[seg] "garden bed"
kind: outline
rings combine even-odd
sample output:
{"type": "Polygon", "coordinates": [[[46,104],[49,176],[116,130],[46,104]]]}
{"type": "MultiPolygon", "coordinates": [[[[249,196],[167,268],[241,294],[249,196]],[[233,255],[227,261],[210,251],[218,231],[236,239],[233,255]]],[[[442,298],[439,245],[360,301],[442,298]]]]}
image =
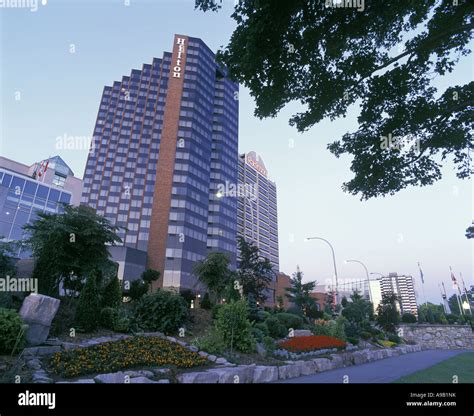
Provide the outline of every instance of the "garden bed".
{"type": "Polygon", "coordinates": [[[52,374],[66,378],[71,378],[93,373],[108,373],[120,370],[150,366],[156,367],[169,366],[184,369],[207,366],[211,363],[204,357],[180,345],[159,337],[143,336],[134,336],[136,337],[101,343],[97,345],[65,351],[58,352],[52,355],[48,362],[48,368],[52,374]]]}

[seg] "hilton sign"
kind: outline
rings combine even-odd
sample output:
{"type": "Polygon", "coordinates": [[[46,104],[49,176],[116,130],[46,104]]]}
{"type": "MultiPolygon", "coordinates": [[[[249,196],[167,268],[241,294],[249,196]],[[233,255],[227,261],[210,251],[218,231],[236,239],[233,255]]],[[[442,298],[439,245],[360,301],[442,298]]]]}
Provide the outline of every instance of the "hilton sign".
{"type": "Polygon", "coordinates": [[[263,161],[259,157],[257,161],[257,156],[255,152],[251,152],[246,155],[246,163],[256,170],[258,172],[264,176],[267,177],[268,172],[263,164],[263,161]]]}
{"type": "Polygon", "coordinates": [[[185,49],[184,44],[185,46],[185,38],[177,38],[176,43],[178,46],[178,50],[174,68],[173,69],[173,78],[181,78],[182,64],[182,60],[184,55],[185,49]]]}

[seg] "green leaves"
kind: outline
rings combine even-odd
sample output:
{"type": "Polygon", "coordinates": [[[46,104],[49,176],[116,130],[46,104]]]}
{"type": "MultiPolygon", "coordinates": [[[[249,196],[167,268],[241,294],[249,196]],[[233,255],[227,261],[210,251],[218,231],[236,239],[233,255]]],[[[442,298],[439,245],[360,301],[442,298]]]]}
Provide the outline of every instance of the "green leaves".
{"type": "Polygon", "coordinates": [[[42,294],[57,296],[60,281],[65,281],[71,285],[73,289],[80,289],[82,279],[93,271],[99,269],[105,272],[113,274],[115,270],[109,259],[108,246],[122,242],[115,232],[120,228],[111,225],[107,219],[98,215],[90,208],[84,206],[74,207],[66,205],[62,214],[37,213],[38,218],[33,224],[28,224],[23,228],[30,234],[25,244],[30,247],[37,262],[33,277],[39,278],[39,289],[42,294]]]}
{"type": "MultiPolygon", "coordinates": [[[[471,22],[474,8],[472,2],[422,1],[403,0],[366,3],[363,12],[349,7],[340,8],[324,7],[324,3],[304,0],[281,1],[261,0],[237,2],[232,16],[238,24],[229,42],[218,58],[228,69],[232,77],[249,88],[256,104],[255,115],[260,118],[275,117],[286,104],[295,101],[303,105],[304,109],[290,118],[290,123],[303,133],[325,118],[333,120],[346,115],[350,106],[357,103],[361,110],[358,129],[334,140],[327,148],[337,157],[348,154],[352,160],[351,167],[354,177],[342,185],[345,191],[365,199],[393,194],[409,186],[427,186],[441,179],[441,166],[452,162],[460,179],[471,177],[474,171],[469,152],[474,150],[471,132],[473,127],[473,83],[448,87],[444,92],[433,87],[433,79],[452,72],[461,57],[470,54],[469,44],[474,26],[471,22]],[[380,148],[380,138],[389,134],[400,137],[411,136],[418,145],[401,150],[380,148]]],[[[218,10],[220,2],[209,0],[197,0],[196,5],[203,10],[218,10]]]]}

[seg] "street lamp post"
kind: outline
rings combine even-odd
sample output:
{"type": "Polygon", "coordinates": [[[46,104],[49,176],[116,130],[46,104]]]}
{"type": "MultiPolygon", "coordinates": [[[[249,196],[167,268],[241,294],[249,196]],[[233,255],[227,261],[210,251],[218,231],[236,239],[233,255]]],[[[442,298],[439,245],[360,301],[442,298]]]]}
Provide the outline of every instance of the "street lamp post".
{"type": "Polygon", "coordinates": [[[368,283],[369,299],[372,303],[373,301],[372,295],[371,293],[370,280],[369,273],[368,269],[364,263],[358,260],[353,260],[353,259],[351,260],[345,260],[345,263],[354,262],[359,264],[362,265],[365,270],[366,274],[367,282],[368,283]]]}
{"type": "Polygon", "coordinates": [[[333,247],[329,241],[323,238],[319,237],[309,237],[305,239],[307,240],[305,241],[314,240],[319,240],[323,241],[327,244],[328,244],[331,250],[332,254],[334,271],[336,287],[335,296],[335,303],[337,306],[338,302],[338,277],[336,263],[334,248],[333,247]]]}

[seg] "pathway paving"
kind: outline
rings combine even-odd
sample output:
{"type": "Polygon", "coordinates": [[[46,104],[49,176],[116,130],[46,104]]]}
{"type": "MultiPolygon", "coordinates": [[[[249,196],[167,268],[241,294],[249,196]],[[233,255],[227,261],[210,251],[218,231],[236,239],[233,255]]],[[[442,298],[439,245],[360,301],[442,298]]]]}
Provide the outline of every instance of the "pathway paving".
{"type": "Polygon", "coordinates": [[[349,376],[349,383],[389,383],[402,377],[430,367],[438,363],[464,352],[474,352],[474,350],[428,350],[384,359],[364,364],[342,368],[306,376],[290,379],[278,381],[278,383],[343,383],[344,376],[349,376]]]}

